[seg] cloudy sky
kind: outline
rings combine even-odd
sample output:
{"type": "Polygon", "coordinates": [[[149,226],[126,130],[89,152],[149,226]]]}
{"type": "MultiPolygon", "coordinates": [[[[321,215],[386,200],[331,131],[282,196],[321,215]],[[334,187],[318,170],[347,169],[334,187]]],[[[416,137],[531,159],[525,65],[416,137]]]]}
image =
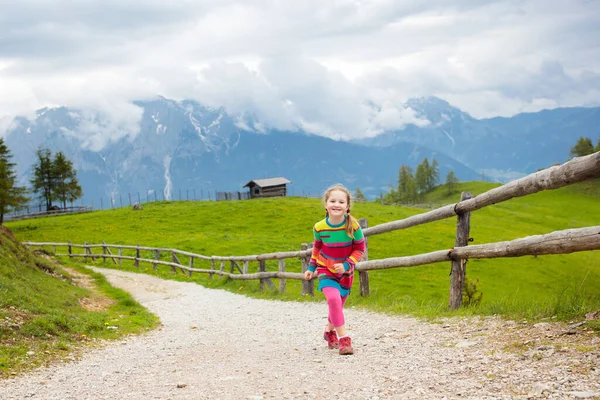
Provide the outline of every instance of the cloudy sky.
{"type": "Polygon", "coordinates": [[[507,1],[457,0],[406,1],[402,0],[77,0],[0,0],[0,133],[5,132],[13,115],[31,115],[36,108],[61,105],[100,110],[118,126],[133,126],[141,115],[131,101],[160,95],[177,100],[192,99],[213,107],[224,107],[229,113],[251,115],[270,127],[282,129],[303,129],[333,137],[360,137],[418,122],[413,112],[402,105],[408,98],[436,95],[478,118],[501,116],[562,106],[600,105],[600,0],[511,0],[507,1]]]}

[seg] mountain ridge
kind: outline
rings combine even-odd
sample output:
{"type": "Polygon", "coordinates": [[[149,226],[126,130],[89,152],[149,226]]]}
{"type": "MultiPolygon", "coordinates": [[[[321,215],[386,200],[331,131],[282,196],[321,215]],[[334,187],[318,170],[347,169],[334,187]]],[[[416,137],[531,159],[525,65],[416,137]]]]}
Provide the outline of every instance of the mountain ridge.
{"type": "Polygon", "coordinates": [[[241,191],[242,185],[250,180],[283,175],[292,181],[292,193],[318,193],[328,184],[341,182],[353,190],[358,187],[369,197],[373,197],[395,185],[399,167],[405,163],[414,169],[425,157],[438,160],[442,183],[447,172],[453,170],[460,180],[481,180],[506,181],[568,159],[568,152],[579,136],[590,136],[600,121],[600,108],[570,108],[518,115],[513,118],[476,119],[442,99],[430,96],[407,101],[405,106],[412,108],[418,118],[429,121],[425,126],[407,125],[404,129],[385,132],[373,138],[357,140],[335,140],[302,131],[290,132],[271,129],[251,130],[248,126],[260,126],[260,120],[244,124],[221,108],[209,108],[193,100],[176,101],[160,96],[153,99],[133,102],[139,114],[137,122],[125,120],[119,125],[107,119],[101,112],[62,107],[39,109],[34,120],[18,117],[14,128],[4,138],[13,154],[21,182],[28,182],[36,150],[40,145],[63,153],[72,160],[83,188],[85,198],[112,197],[127,192],[162,191],[167,199],[178,189],[241,191]]]}

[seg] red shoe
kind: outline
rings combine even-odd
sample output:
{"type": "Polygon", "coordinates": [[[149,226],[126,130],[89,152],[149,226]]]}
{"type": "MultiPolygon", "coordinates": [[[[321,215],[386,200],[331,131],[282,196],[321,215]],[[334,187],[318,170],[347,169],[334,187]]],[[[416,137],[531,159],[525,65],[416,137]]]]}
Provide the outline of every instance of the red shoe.
{"type": "Polygon", "coordinates": [[[352,355],[353,353],[353,349],[351,339],[351,338],[347,336],[339,339],[339,354],[342,355],[352,355]]]}
{"type": "Polygon", "coordinates": [[[332,330],[333,331],[324,331],[324,339],[327,341],[329,349],[333,349],[338,348],[339,342],[336,331],[332,330]]]}

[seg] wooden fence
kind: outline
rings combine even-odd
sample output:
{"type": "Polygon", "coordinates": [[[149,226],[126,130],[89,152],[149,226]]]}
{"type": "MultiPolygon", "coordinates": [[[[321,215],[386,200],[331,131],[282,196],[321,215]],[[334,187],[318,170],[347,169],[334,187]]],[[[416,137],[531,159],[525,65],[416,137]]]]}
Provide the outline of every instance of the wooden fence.
{"type": "Polygon", "coordinates": [[[31,214],[28,210],[26,213],[18,214],[20,213],[15,213],[5,216],[5,221],[14,221],[18,220],[34,218],[38,218],[68,214],[88,212],[92,211],[92,207],[82,206],[73,206],[71,207],[61,208],[53,210],[35,212],[31,214]]]}
{"type": "MultiPolygon", "coordinates": [[[[360,293],[363,297],[369,295],[369,282],[368,271],[393,268],[412,267],[446,261],[451,263],[450,295],[449,306],[453,308],[460,307],[465,276],[465,267],[467,259],[511,257],[530,255],[561,254],[600,249],[600,226],[561,230],[542,235],[531,236],[509,241],[468,246],[471,212],[512,198],[525,196],[545,190],[555,189],[590,179],[600,178],[600,152],[586,156],[575,158],[561,165],[548,168],[474,197],[468,192],[463,193],[460,202],[442,207],[404,219],[369,227],[364,219],[359,220],[366,237],[380,234],[457,216],[457,231],[454,246],[445,249],[417,255],[369,260],[368,245],[362,260],[356,266],[359,276],[360,293]]],[[[86,244],[25,242],[26,246],[54,246],[54,253],[58,256],[111,259],[115,264],[125,259],[132,260],[138,268],[140,262],[152,263],[155,270],[160,265],[170,266],[174,274],[178,269],[186,273],[196,272],[229,277],[235,280],[260,280],[261,290],[265,284],[275,288],[272,279],[279,278],[279,290],[285,292],[287,279],[303,280],[302,294],[314,294],[314,282],[304,281],[303,272],[307,269],[311,251],[309,244],[302,244],[299,251],[280,252],[245,256],[207,256],[174,249],[106,244],[86,244]],[[286,271],[286,259],[300,259],[302,273],[286,271]],[[266,271],[266,260],[278,260],[278,271],[266,271]],[[249,273],[249,262],[258,262],[257,272],[249,273]],[[197,268],[196,261],[210,262],[210,268],[197,268]],[[56,253],[56,246],[67,247],[67,253],[60,254],[56,253]],[[160,260],[160,253],[171,255],[171,261],[160,260]],[[188,256],[188,265],[181,263],[178,256],[188,256]],[[154,254],[153,258],[142,257],[142,251],[154,254]],[[135,251],[135,255],[124,255],[123,250],[135,251]],[[83,248],[83,253],[73,253],[75,248],[83,248]],[[92,249],[102,249],[102,254],[94,253],[92,249]]]]}

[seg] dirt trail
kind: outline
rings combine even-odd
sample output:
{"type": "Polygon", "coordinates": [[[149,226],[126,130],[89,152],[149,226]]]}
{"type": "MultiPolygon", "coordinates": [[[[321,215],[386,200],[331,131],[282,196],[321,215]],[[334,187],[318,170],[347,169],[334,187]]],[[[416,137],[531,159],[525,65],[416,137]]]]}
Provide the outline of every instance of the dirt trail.
{"type": "Polygon", "coordinates": [[[128,291],[145,306],[160,317],[163,327],[148,334],[129,338],[88,352],[79,360],[34,371],[26,376],[0,382],[1,400],[24,399],[84,400],[89,399],[458,399],[600,398],[600,342],[598,336],[581,331],[575,335],[562,335],[565,325],[542,323],[533,327],[496,318],[476,319],[452,319],[440,324],[431,324],[412,318],[396,317],[350,309],[346,313],[347,323],[355,345],[356,355],[343,357],[328,349],[321,335],[326,313],[326,303],[300,303],[258,300],[223,291],[204,288],[195,284],[161,280],[151,276],[106,269],[93,268],[106,275],[112,284],[128,291]]]}

